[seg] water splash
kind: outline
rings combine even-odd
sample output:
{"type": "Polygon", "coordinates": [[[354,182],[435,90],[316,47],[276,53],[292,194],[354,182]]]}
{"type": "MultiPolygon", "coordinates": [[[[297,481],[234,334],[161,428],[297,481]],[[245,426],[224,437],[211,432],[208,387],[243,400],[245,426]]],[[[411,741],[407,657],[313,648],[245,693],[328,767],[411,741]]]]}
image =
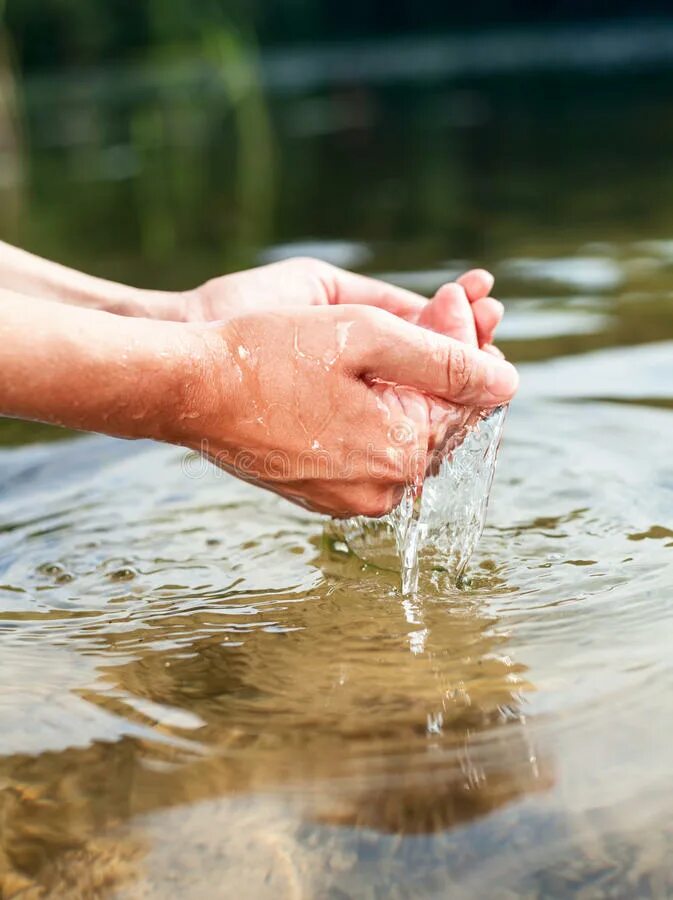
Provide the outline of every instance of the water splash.
{"type": "Polygon", "coordinates": [[[496,409],[486,417],[477,419],[469,428],[463,440],[442,459],[438,471],[426,477],[421,495],[416,496],[413,487],[407,487],[400,505],[388,515],[380,519],[355,517],[340,524],[343,537],[350,549],[367,562],[389,569],[400,569],[402,593],[407,596],[416,592],[421,568],[439,569],[447,572],[457,580],[462,576],[482,534],[507,407],[503,406],[496,409]]]}

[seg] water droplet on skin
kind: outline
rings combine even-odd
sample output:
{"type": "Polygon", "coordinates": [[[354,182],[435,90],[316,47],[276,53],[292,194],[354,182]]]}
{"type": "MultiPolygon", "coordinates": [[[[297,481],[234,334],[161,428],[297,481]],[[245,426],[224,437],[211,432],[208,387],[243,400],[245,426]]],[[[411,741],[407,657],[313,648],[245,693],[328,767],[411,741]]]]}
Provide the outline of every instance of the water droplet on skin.
{"type": "Polygon", "coordinates": [[[351,320],[343,322],[339,322],[337,325],[337,335],[338,351],[339,355],[343,353],[347,345],[349,333],[354,324],[355,323],[351,320]]]}
{"type": "Polygon", "coordinates": [[[294,354],[295,358],[306,360],[314,364],[320,365],[325,371],[329,371],[336,363],[344,351],[347,345],[349,332],[355,322],[351,321],[338,322],[335,329],[336,337],[336,343],[334,348],[323,352],[316,345],[314,353],[307,352],[300,345],[300,329],[295,325],[293,342],[294,354]]]}
{"type": "Polygon", "coordinates": [[[306,354],[302,351],[299,345],[299,330],[296,325],[294,329],[293,343],[293,347],[295,356],[303,359],[307,358],[306,354]]]}

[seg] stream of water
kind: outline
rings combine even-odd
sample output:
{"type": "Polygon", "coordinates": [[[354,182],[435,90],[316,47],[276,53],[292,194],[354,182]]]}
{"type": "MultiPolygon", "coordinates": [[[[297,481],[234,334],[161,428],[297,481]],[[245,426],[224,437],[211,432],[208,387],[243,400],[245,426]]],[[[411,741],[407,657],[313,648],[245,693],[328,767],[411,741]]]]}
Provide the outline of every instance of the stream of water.
{"type": "MultiPolygon", "coordinates": [[[[57,84],[25,85],[26,183],[0,187],[2,237],[98,273],[153,287],[188,287],[224,269],[307,251],[428,294],[472,263],[492,268],[507,312],[498,343],[520,368],[523,387],[508,412],[485,528],[464,580],[450,577],[471,548],[454,545],[461,510],[439,503],[414,512],[414,526],[436,508],[444,562],[424,564],[415,593],[402,594],[396,545],[369,563],[324,529],[323,520],[210,468],[192,470],[179,448],[71,435],[16,422],[0,423],[0,895],[10,897],[235,900],[462,900],[662,898],[673,896],[673,178],[673,77],[664,69],[583,69],[521,72],[503,48],[510,68],[493,78],[469,67],[454,76],[408,77],[401,83],[383,79],[321,87],[331,69],[323,65],[315,89],[274,94],[267,113],[273,139],[258,155],[257,104],[236,120],[218,95],[144,84],[127,77],[123,94],[79,77],[61,102],[57,84]],[[23,204],[19,219],[11,218],[8,192],[23,204]]],[[[461,467],[456,454],[434,483],[459,503],[461,467]]]]}
{"type": "Polygon", "coordinates": [[[421,571],[446,573],[456,584],[461,579],[483,532],[507,407],[501,407],[465,425],[465,433],[454,448],[443,454],[437,470],[427,475],[420,494],[411,486],[407,487],[401,502],[390,514],[380,519],[357,517],[333,526],[333,531],[342,535],[348,547],[365,561],[383,568],[397,567],[400,572],[402,596],[412,596],[417,592],[421,571]]]}

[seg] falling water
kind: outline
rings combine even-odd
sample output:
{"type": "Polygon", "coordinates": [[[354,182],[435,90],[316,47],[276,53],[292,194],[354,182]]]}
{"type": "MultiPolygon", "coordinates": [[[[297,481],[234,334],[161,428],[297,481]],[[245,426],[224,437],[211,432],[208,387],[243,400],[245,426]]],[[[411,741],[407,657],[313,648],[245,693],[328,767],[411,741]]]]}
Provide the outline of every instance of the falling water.
{"type": "Polygon", "coordinates": [[[383,519],[358,517],[347,520],[340,526],[343,536],[350,549],[367,562],[386,568],[400,568],[402,593],[406,595],[413,594],[417,588],[420,570],[426,568],[446,571],[457,581],[464,572],[482,534],[507,407],[502,406],[470,425],[461,443],[444,456],[436,472],[426,477],[421,494],[417,495],[413,487],[408,487],[399,506],[383,519]]]}

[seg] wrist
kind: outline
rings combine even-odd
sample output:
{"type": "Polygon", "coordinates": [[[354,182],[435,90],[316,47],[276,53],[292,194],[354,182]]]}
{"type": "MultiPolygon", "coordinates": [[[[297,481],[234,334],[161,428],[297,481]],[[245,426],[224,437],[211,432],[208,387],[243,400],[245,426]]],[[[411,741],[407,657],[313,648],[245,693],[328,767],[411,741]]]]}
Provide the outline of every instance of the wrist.
{"type": "Polygon", "coordinates": [[[217,321],[218,317],[213,314],[212,306],[209,295],[209,281],[199,287],[174,295],[176,313],[179,321],[187,323],[206,323],[217,321]]]}
{"type": "Polygon", "coordinates": [[[162,376],[171,386],[176,403],[165,408],[159,423],[159,433],[153,437],[197,451],[204,451],[204,442],[213,434],[232,436],[236,419],[236,404],[240,399],[239,394],[242,389],[240,369],[235,362],[230,349],[233,340],[227,324],[195,322],[167,326],[168,335],[174,347],[170,354],[170,362],[162,376]]]}
{"type": "Polygon", "coordinates": [[[180,444],[185,442],[186,423],[196,418],[205,362],[204,343],[199,333],[182,324],[171,321],[152,321],[143,317],[126,318],[109,315],[115,335],[100,366],[94,361],[91,377],[99,384],[105,378],[109,385],[109,395],[102,397],[98,405],[98,421],[93,430],[127,438],[148,438],[164,442],[180,444]]]}
{"type": "Polygon", "coordinates": [[[105,307],[109,311],[121,315],[182,323],[202,323],[215,320],[209,300],[207,284],[195,289],[175,292],[154,291],[128,288],[122,295],[109,299],[105,307]]]}
{"type": "Polygon", "coordinates": [[[203,357],[199,336],[186,326],[131,318],[34,299],[0,290],[0,414],[41,421],[84,431],[94,431],[125,438],[146,437],[173,442],[179,434],[180,421],[193,406],[191,394],[201,381],[199,370],[203,357]]]}
{"type": "Polygon", "coordinates": [[[74,305],[98,310],[129,318],[143,318],[157,321],[176,322],[187,322],[186,305],[183,294],[179,292],[158,291],[141,289],[117,283],[100,280],[85,276],[77,287],[71,285],[69,290],[61,297],[62,301],[74,305]]]}

